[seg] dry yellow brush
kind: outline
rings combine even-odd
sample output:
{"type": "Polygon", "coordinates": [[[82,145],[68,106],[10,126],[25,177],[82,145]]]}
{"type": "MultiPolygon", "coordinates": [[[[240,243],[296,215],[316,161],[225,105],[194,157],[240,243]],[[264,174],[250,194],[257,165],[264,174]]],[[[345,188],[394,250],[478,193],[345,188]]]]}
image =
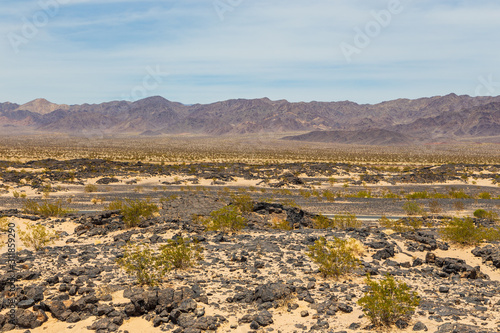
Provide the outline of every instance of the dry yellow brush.
{"type": "Polygon", "coordinates": [[[166,274],[174,269],[186,269],[195,266],[202,257],[203,248],[198,243],[187,238],[178,237],[180,238],[170,240],[164,245],[159,248],[159,251],[155,251],[150,247],[145,244],[127,244],[123,249],[123,256],[117,260],[117,264],[129,274],[135,276],[140,284],[153,286],[161,284],[166,274]]]}
{"type": "MultiPolygon", "coordinates": [[[[391,276],[388,275],[384,278],[377,282],[373,280],[368,276],[366,280],[369,289],[357,303],[362,307],[368,319],[376,326],[390,326],[400,320],[406,320],[410,318],[420,301],[419,295],[403,282],[397,281],[391,276]]],[[[345,239],[335,238],[331,241],[327,241],[323,236],[312,245],[309,248],[308,256],[319,265],[319,270],[324,277],[331,277],[337,279],[352,272],[362,264],[360,258],[364,253],[364,248],[361,242],[353,238],[345,239]]]]}
{"type": "Polygon", "coordinates": [[[369,290],[365,293],[363,297],[359,299],[358,304],[363,307],[364,312],[373,325],[378,326],[390,326],[400,320],[408,321],[411,316],[420,302],[420,298],[416,292],[412,290],[407,284],[396,280],[391,276],[387,274],[384,278],[378,281],[373,280],[368,276],[366,280],[369,290]]]}
{"type": "Polygon", "coordinates": [[[9,226],[8,228],[9,221],[7,217],[1,217],[0,220],[0,231],[3,232],[8,232],[9,226]]]}
{"type": "Polygon", "coordinates": [[[45,247],[53,243],[58,237],[57,233],[48,229],[45,225],[39,224],[34,225],[32,224],[28,224],[25,231],[19,230],[19,236],[21,240],[25,246],[33,248],[37,251],[41,250],[45,247]]]}
{"type": "Polygon", "coordinates": [[[346,239],[346,240],[335,237],[332,241],[328,241],[323,237],[322,237],[314,243],[314,245],[309,246],[309,251],[307,254],[313,261],[319,265],[319,270],[324,277],[332,277],[337,279],[342,276],[351,272],[360,266],[361,262],[359,258],[364,253],[363,245],[358,241],[354,239],[346,239]]]}

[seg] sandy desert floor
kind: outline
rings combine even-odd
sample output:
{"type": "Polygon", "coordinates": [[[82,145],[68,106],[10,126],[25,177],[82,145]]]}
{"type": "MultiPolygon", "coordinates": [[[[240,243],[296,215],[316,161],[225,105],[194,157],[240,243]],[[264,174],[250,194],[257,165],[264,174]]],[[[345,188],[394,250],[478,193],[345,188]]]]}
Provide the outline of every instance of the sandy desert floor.
{"type": "MultiPolygon", "coordinates": [[[[440,230],[448,217],[467,217],[479,208],[498,213],[500,207],[499,166],[449,164],[402,167],[336,163],[269,163],[260,165],[236,163],[157,164],[81,159],[73,160],[0,161],[0,215],[16,225],[16,248],[17,328],[8,323],[7,292],[8,285],[6,232],[1,233],[0,284],[4,290],[0,304],[0,328],[14,332],[107,331],[136,332],[306,332],[354,332],[375,331],[357,302],[366,290],[365,277],[368,272],[377,280],[388,273],[418,292],[421,301],[411,318],[383,331],[406,332],[500,332],[500,246],[498,241],[483,242],[473,246],[459,246],[442,238],[440,230]],[[127,242],[141,243],[155,251],[168,240],[179,236],[195,239],[203,249],[203,257],[193,269],[169,271],[159,287],[151,288],[142,286],[116,264],[127,242]],[[308,247],[321,237],[358,239],[364,250],[360,268],[338,280],[321,276],[317,266],[307,255],[308,247]],[[217,209],[234,204],[242,197],[253,206],[242,213],[248,226],[236,234],[207,231],[199,221],[217,209]],[[106,209],[110,202],[123,199],[146,200],[159,206],[159,211],[133,228],[127,228],[120,212],[106,209]],[[20,241],[19,234],[32,224],[41,224],[60,235],[57,240],[39,252],[20,241]],[[314,229],[313,222],[318,213],[331,217],[347,213],[355,213],[360,224],[356,229],[314,229]],[[397,220],[410,213],[423,223],[417,231],[397,232],[380,225],[379,218],[385,216],[397,220]],[[25,210],[27,201],[56,203],[72,211],[57,217],[46,217],[25,210]],[[287,221],[290,231],[273,228],[272,221],[287,221]],[[420,211],[410,212],[402,207],[409,201],[415,203],[420,211]]],[[[474,219],[477,225],[498,226],[483,219],[474,219]]]]}

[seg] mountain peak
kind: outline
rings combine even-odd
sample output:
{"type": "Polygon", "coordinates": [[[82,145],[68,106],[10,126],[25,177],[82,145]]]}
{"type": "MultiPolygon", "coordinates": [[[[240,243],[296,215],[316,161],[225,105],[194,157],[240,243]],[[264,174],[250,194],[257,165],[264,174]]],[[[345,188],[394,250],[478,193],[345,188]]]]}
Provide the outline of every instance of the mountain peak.
{"type": "Polygon", "coordinates": [[[66,105],[61,105],[52,103],[47,100],[43,98],[38,98],[22,105],[17,108],[17,110],[25,110],[41,114],[47,114],[54,111],[58,109],[66,109],[70,106],[66,105]]]}

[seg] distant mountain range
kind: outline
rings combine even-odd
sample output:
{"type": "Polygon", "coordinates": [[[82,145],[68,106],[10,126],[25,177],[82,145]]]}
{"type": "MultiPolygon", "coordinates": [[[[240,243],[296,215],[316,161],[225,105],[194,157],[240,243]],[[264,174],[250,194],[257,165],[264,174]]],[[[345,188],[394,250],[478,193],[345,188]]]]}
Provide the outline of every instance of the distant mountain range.
{"type": "Polygon", "coordinates": [[[0,103],[0,129],[3,134],[52,133],[69,133],[75,135],[145,135],[154,136],[180,133],[214,135],[235,135],[253,133],[287,133],[294,132],[307,134],[286,137],[287,140],[384,145],[419,143],[467,141],[500,143],[500,97],[474,97],[450,95],[416,99],[399,99],[372,105],[346,101],[338,102],[310,102],[291,103],[285,100],[273,101],[267,98],[247,100],[239,99],[206,104],[185,105],[158,97],[151,97],[134,102],[114,101],[100,104],[62,105],[52,103],[44,99],[38,99],[22,105],[11,103],[0,103]]]}

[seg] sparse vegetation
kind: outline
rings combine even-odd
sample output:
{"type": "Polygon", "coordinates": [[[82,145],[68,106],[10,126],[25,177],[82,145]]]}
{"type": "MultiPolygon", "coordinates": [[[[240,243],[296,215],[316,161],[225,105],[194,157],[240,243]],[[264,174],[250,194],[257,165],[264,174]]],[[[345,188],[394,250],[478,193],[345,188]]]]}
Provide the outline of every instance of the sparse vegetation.
{"type": "Polygon", "coordinates": [[[487,211],[483,209],[478,209],[474,211],[473,215],[478,218],[484,219],[488,219],[490,221],[494,221],[498,219],[498,214],[493,211],[487,211]]]}
{"type": "Polygon", "coordinates": [[[425,214],[425,212],[421,205],[414,201],[407,201],[402,207],[405,212],[408,216],[420,215],[424,216],[425,214]]]}
{"type": "Polygon", "coordinates": [[[391,229],[398,233],[401,233],[410,231],[414,231],[418,230],[422,228],[423,222],[420,218],[412,217],[401,219],[396,220],[394,219],[389,219],[383,215],[378,221],[380,225],[386,228],[391,229]]]}
{"type": "Polygon", "coordinates": [[[476,245],[485,240],[491,241],[500,240],[500,230],[497,228],[491,228],[477,227],[472,219],[468,217],[466,218],[456,218],[450,219],[440,231],[444,239],[463,246],[476,245]]]}
{"type": "Polygon", "coordinates": [[[96,185],[92,184],[88,184],[84,186],[84,192],[89,193],[97,192],[98,191],[98,187],[96,185]]]}
{"type": "Polygon", "coordinates": [[[126,274],[134,275],[137,279],[138,283],[153,286],[157,285],[162,282],[164,275],[172,268],[169,266],[164,266],[164,264],[159,256],[155,255],[154,251],[149,247],[143,245],[131,244],[127,244],[123,250],[123,256],[117,260],[117,264],[128,273],[126,274]]]}
{"type": "Polygon", "coordinates": [[[442,206],[439,202],[439,201],[434,199],[429,201],[429,211],[430,213],[436,215],[434,214],[439,214],[442,210],[442,206]]]}
{"type": "Polygon", "coordinates": [[[205,220],[205,225],[207,229],[213,231],[230,232],[234,232],[238,231],[242,229],[246,226],[246,219],[240,215],[240,212],[238,208],[234,206],[226,206],[210,213],[210,218],[205,220]]]}
{"type": "Polygon", "coordinates": [[[3,232],[8,232],[9,228],[9,219],[6,217],[0,217],[0,231],[3,232]]]}
{"type": "Polygon", "coordinates": [[[345,240],[338,238],[334,238],[333,241],[328,241],[323,237],[322,237],[314,243],[314,245],[309,246],[309,250],[307,254],[312,260],[314,262],[319,265],[319,269],[323,276],[326,277],[338,278],[346,274],[350,273],[360,265],[360,261],[357,257],[359,250],[359,245],[349,240],[345,240]]]}
{"type": "Polygon", "coordinates": [[[390,326],[400,319],[408,321],[418,305],[420,304],[420,298],[417,293],[410,288],[407,284],[396,280],[391,275],[387,275],[378,282],[368,276],[366,280],[369,290],[365,293],[363,297],[358,300],[358,304],[363,307],[363,311],[373,325],[378,327],[383,326],[390,326]]]}
{"type": "Polygon", "coordinates": [[[38,251],[53,243],[58,237],[57,233],[48,229],[47,227],[41,224],[28,224],[25,231],[21,230],[19,232],[19,236],[21,240],[25,246],[33,248],[38,251]]]}
{"type": "Polygon", "coordinates": [[[120,200],[114,201],[109,204],[107,208],[109,210],[119,210],[123,216],[123,220],[128,228],[132,228],[137,226],[140,222],[153,216],[154,213],[160,211],[157,205],[150,202],[150,200],[132,200],[128,199],[124,201],[120,200]]]}
{"type": "Polygon", "coordinates": [[[199,245],[185,238],[176,238],[178,239],[169,240],[167,244],[162,246],[157,254],[151,247],[141,244],[127,244],[123,249],[123,256],[117,260],[117,264],[129,274],[135,276],[140,284],[152,286],[160,284],[167,273],[173,269],[185,269],[193,266],[203,258],[201,254],[203,250],[199,245]]]}
{"type": "Polygon", "coordinates": [[[236,207],[243,213],[247,212],[251,212],[253,210],[254,204],[252,199],[250,195],[246,194],[231,194],[230,199],[231,197],[231,204],[236,207]]]}
{"type": "Polygon", "coordinates": [[[172,239],[168,240],[166,245],[162,245],[160,248],[161,254],[161,259],[164,263],[164,265],[170,266],[176,269],[186,269],[195,266],[197,262],[203,258],[202,255],[203,248],[198,244],[196,242],[192,242],[189,238],[185,238],[179,237],[180,238],[172,239]]]}
{"type": "Polygon", "coordinates": [[[334,215],[333,219],[333,226],[338,229],[345,230],[343,229],[353,228],[357,228],[361,227],[361,222],[357,219],[355,214],[347,213],[342,213],[334,215]]]}
{"type": "Polygon", "coordinates": [[[27,200],[24,202],[23,207],[24,212],[28,214],[40,215],[46,217],[61,217],[67,214],[74,212],[75,211],[67,208],[63,205],[62,200],[58,200],[52,203],[46,200],[41,204],[33,200],[27,200]]]}
{"type": "Polygon", "coordinates": [[[489,200],[493,198],[492,197],[490,193],[488,192],[482,192],[478,194],[478,198],[481,199],[485,199],[489,200]]]}
{"type": "Polygon", "coordinates": [[[332,228],[334,227],[334,223],[333,220],[321,214],[316,216],[313,219],[313,227],[316,229],[323,229],[332,228]]]}

